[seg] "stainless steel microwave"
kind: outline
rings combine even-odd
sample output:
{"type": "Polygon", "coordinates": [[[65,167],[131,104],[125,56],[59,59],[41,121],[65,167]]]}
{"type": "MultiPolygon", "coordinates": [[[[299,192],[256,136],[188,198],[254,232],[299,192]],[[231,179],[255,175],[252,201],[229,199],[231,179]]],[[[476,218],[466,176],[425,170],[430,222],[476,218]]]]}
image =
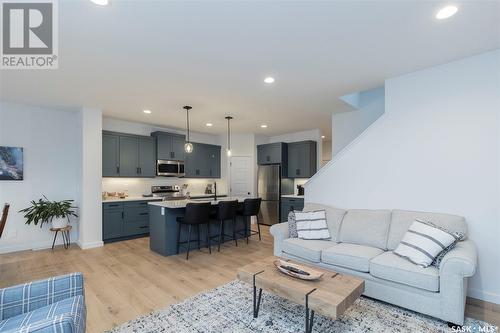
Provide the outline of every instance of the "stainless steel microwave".
{"type": "Polygon", "coordinates": [[[174,177],[181,177],[185,176],[184,166],[184,162],[180,161],[164,160],[157,160],[157,176],[174,177]]]}

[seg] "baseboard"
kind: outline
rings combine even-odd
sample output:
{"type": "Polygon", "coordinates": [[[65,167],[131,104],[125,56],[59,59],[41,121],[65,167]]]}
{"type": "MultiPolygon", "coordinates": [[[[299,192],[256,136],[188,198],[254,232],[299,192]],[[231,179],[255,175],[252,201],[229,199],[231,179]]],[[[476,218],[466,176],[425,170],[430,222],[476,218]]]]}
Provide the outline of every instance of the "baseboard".
{"type": "Polygon", "coordinates": [[[484,291],[475,289],[469,289],[468,292],[468,298],[476,299],[482,301],[495,304],[500,306],[500,295],[489,292],[484,291]]]}
{"type": "MultiPolygon", "coordinates": [[[[27,251],[35,251],[49,249],[52,247],[52,241],[49,241],[45,242],[41,242],[25,244],[20,245],[4,246],[0,249],[0,254],[12,253],[16,252],[27,251]]],[[[57,246],[63,245],[63,241],[61,240],[57,240],[55,244],[57,246]]]]}
{"type": "Polygon", "coordinates": [[[84,250],[101,247],[104,246],[104,242],[103,241],[99,241],[93,242],[81,243],[79,240],[75,243],[83,250],[84,250]]]}

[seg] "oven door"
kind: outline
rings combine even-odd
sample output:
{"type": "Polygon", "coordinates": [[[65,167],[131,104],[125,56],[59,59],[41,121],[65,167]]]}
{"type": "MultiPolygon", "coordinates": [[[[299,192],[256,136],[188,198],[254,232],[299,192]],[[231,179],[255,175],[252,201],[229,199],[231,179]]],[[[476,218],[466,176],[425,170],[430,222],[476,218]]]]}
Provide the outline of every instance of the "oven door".
{"type": "Polygon", "coordinates": [[[157,163],[157,175],[160,176],[168,176],[173,177],[178,176],[179,172],[179,163],[178,161],[158,160],[157,163]]]}

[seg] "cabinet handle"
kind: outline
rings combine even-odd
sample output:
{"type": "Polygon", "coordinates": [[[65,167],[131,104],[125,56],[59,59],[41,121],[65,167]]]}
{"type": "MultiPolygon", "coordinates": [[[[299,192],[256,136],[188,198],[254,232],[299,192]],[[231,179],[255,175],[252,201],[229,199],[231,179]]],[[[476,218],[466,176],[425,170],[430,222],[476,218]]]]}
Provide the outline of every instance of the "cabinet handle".
{"type": "Polygon", "coordinates": [[[124,217],[124,212],[121,212],[122,220],[124,217]]]}
{"type": "Polygon", "coordinates": [[[111,207],[117,207],[120,205],[116,204],[111,204],[107,206],[111,207]]]}
{"type": "Polygon", "coordinates": [[[149,215],[149,213],[141,213],[138,215],[144,216],[145,215],[149,215]]]}
{"type": "Polygon", "coordinates": [[[270,156],[266,156],[266,161],[270,162],[268,161],[270,161],[270,156]]]}
{"type": "Polygon", "coordinates": [[[141,229],[145,229],[149,227],[147,226],[143,226],[139,227],[141,229]]]}
{"type": "Polygon", "coordinates": [[[173,158],[175,158],[175,152],[171,152],[172,159],[173,158]]]}
{"type": "Polygon", "coordinates": [[[139,173],[142,174],[142,169],[143,168],[139,167],[139,173]]]}
{"type": "Polygon", "coordinates": [[[118,165],[116,168],[116,173],[119,174],[120,169],[118,165]]]}
{"type": "Polygon", "coordinates": [[[296,169],[296,175],[300,175],[300,169],[296,169]]]}
{"type": "Polygon", "coordinates": [[[139,174],[140,174],[139,167],[136,168],[136,173],[139,174]]]}

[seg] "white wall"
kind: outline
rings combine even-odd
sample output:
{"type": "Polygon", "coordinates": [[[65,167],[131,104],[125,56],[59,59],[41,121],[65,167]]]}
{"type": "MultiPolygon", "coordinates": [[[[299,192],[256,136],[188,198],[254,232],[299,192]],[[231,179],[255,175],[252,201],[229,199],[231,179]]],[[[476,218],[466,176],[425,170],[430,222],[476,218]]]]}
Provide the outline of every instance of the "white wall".
{"type": "Polygon", "coordinates": [[[343,149],[364,131],[369,126],[384,113],[384,86],[370,90],[364,91],[349,95],[350,96],[356,96],[355,104],[357,108],[351,111],[332,114],[332,154],[335,155],[343,149]]]}
{"type": "MultiPolygon", "coordinates": [[[[0,240],[0,252],[7,252],[50,247],[53,235],[47,224],[41,229],[37,226],[24,224],[25,220],[19,210],[28,206],[31,200],[36,200],[45,195],[52,200],[74,199],[79,207],[80,163],[78,148],[79,142],[79,120],[77,112],[72,112],[7,103],[0,103],[0,145],[24,147],[24,181],[0,181],[0,205],[6,202],[10,203],[11,207],[5,231],[0,240]]],[[[78,236],[78,224],[73,220],[72,240],[76,240],[78,236]]]]}
{"type": "Polygon", "coordinates": [[[387,80],[385,86],[385,114],[347,148],[339,154],[310,181],[306,188],[306,201],[323,203],[345,208],[396,208],[450,213],[465,216],[469,227],[469,237],[477,244],[479,255],[478,271],[469,285],[469,296],[500,304],[500,250],[499,246],[500,230],[500,50],[484,54],[387,80]]]}
{"type": "Polygon", "coordinates": [[[78,245],[83,249],[98,247],[103,245],[102,236],[102,199],[101,195],[102,165],[102,113],[100,109],[83,108],[78,112],[80,124],[79,153],[80,175],[81,183],[79,188],[80,204],[80,217],[78,245]]]}

